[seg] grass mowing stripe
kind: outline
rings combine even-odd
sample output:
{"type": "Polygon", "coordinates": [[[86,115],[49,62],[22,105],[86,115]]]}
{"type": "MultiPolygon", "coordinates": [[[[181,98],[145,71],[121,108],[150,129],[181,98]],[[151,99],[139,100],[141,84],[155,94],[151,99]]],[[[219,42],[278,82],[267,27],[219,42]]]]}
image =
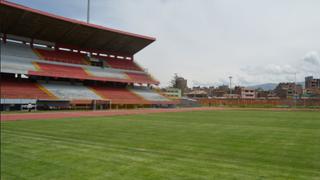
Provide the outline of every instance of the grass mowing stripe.
{"type": "MultiPolygon", "coordinates": [[[[48,141],[50,138],[51,142],[53,140],[61,139],[54,136],[42,135],[38,134],[26,133],[22,133],[23,136],[28,135],[29,138],[32,134],[34,138],[38,139],[41,137],[43,137],[47,139],[48,141]]],[[[63,138],[62,140],[66,142],[74,142],[80,144],[90,144],[91,147],[93,144],[92,142],[85,141],[83,140],[71,139],[67,139],[63,138]]],[[[122,146],[118,146],[116,147],[113,145],[112,144],[113,148],[117,148],[117,150],[122,149],[128,149],[138,151],[142,151],[142,152],[146,151],[146,152],[150,152],[150,150],[147,150],[139,148],[131,148],[122,146]]],[[[184,146],[182,150],[179,150],[184,152],[182,153],[194,153],[193,151],[189,152],[185,149],[189,147],[188,146],[184,146]]],[[[261,155],[263,156],[266,156],[271,154],[266,154],[266,152],[255,150],[259,152],[253,152],[256,153],[260,153],[258,154],[265,153],[261,155]]],[[[211,152],[202,151],[201,154],[208,153],[208,155],[212,155],[212,150],[209,151],[211,152]]],[[[94,146],[95,145],[104,146],[106,145],[102,144],[94,143],[94,146]]],[[[112,142],[108,141],[108,146],[110,147],[112,142]]],[[[175,149],[164,149],[167,151],[173,150],[175,149]]],[[[241,149],[241,151],[245,151],[249,148],[245,149],[241,149]]],[[[158,151],[154,151],[158,153],[162,153],[164,152],[158,151]]],[[[21,135],[21,131],[19,131],[18,134],[20,133],[21,135]]],[[[317,146],[320,146],[318,145],[314,144],[317,146]]],[[[215,148],[217,149],[217,145],[215,148]]],[[[222,155],[224,154],[220,154],[218,155],[222,155]]],[[[14,132],[13,132],[11,133],[16,133],[14,132]]],[[[293,151],[293,150],[294,149],[290,150],[293,151]]],[[[281,156],[286,156],[284,155],[283,155],[281,156]]],[[[7,131],[6,129],[5,132],[7,131]]],[[[192,147],[191,148],[192,150],[192,147]]],[[[219,151],[219,148],[218,149],[219,151]]]]}
{"type": "MultiPolygon", "coordinates": [[[[165,168],[169,168],[168,170],[169,170],[173,167],[179,167],[174,164],[170,164],[170,166],[169,164],[170,168],[168,166],[163,167],[165,168]]],[[[89,157],[87,153],[86,155],[82,156],[88,158],[92,158],[90,155],[89,157]]],[[[99,160],[105,160],[100,158],[99,158],[99,160]]],[[[15,155],[20,156],[19,154],[15,154],[15,155]]],[[[73,152],[73,155],[77,154],[73,152]]],[[[29,157],[29,161],[30,160],[33,160],[31,159],[29,157]]],[[[28,159],[27,157],[23,157],[26,158],[28,159]]],[[[53,164],[55,163],[50,163],[53,164]]],[[[6,153],[5,151],[4,153],[6,153]]],[[[224,168],[226,168],[225,166],[224,168]]],[[[114,161],[113,162],[114,164],[114,161]]]]}
{"type": "MultiPolygon", "coordinates": [[[[185,144],[185,143],[181,146],[183,146],[183,149],[191,149],[196,148],[198,147],[194,144],[185,144]]],[[[242,142],[238,140],[231,140],[233,141],[224,142],[221,144],[218,145],[224,145],[228,144],[233,143],[236,141],[238,141],[239,144],[247,143],[246,141],[242,142]]],[[[293,151],[291,152],[297,151],[295,152],[299,151],[291,147],[293,146],[288,146],[288,148],[285,147],[287,146],[283,146],[283,150],[288,151],[293,151]]],[[[249,152],[252,153],[267,153],[267,154],[264,155],[268,155],[268,153],[268,152],[259,151],[259,149],[258,149],[254,152],[249,152]]],[[[243,148],[237,151],[246,151],[246,150],[251,147],[247,147],[249,148],[243,148]]],[[[256,144],[262,144],[266,142],[261,141],[263,142],[253,142],[256,144]]],[[[289,143],[287,141],[289,140],[285,139],[286,140],[281,142],[284,142],[285,144],[289,143]]],[[[319,146],[319,144],[313,144],[310,146],[319,146]]],[[[107,141],[107,143],[114,143],[114,141],[107,141]]],[[[214,148],[219,150],[219,147],[221,147],[221,146],[217,146],[214,148]]],[[[19,129],[19,132],[21,132],[24,130],[19,129]]],[[[209,147],[207,146],[201,146],[204,147],[209,147]]],[[[39,134],[38,134],[35,136],[39,136],[39,134]]],[[[158,142],[161,143],[165,143],[163,142],[158,142]]],[[[144,139],[143,139],[141,140],[146,140],[144,139]]],[[[306,152],[308,150],[307,148],[306,152]]],[[[206,153],[204,152],[203,152],[201,153],[206,153]]],[[[74,140],[73,138],[72,140],[74,140]]],[[[263,150],[262,148],[261,150],[263,150]]]]}
{"type": "MultiPolygon", "coordinates": [[[[86,155],[83,156],[85,157],[92,158],[92,156],[88,156],[91,154],[88,155],[87,153],[86,155]]],[[[100,158],[99,158],[99,160],[104,160],[100,158]]],[[[79,150],[79,149],[78,148],[78,150],[79,150]]],[[[6,152],[5,151],[5,153],[6,153],[6,152]]],[[[81,153],[81,152],[80,151],[80,153],[81,153]]],[[[19,157],[19,154],[18,155],[19,157]]],[[[30,160],[31,160],[31,159],[30,158],[30,160]]]]}
{"type": "MultiPolygon", "coordinates": [[[[78,144],[79,145],[84,145],[82,143],[76,142],[77,144],[72,143],[71,145],[72,147],[78,144]]],[[[184,158],[188,159],[192,159],[189,157],[184,157],[184,158]]],[[[193,159],[196,160],[192,162],[195,162],[199,160],[200,159],[193,159]]],[[[216,162],[214,163],[217,163],[217,159],[212,159],[210,160],[215,160],[216,162]]],[[[101,146],[98,147],[102,149],[103,149],[105,148],[101,148],[101,146]]],[[[36,139],[39,140],[39,137],[36,139]]],[[[92,147],[92,145],[88,146],[91,147],[92,147]]],[[[190,163],[190,160],[187,162],[190,163]]],[[[223,162],[223,163],[227,163],[226,162],[223,162]]],[[[149,152],[147,151],[146,151],[147,153],[149,152]]],[[[55,141],[50,141],[53,142],[55,141]]],[[[81,147],[84,148],[86,147],[81,147]]],[[[158,155],[160,154],[155,154],[158,155]]],[[[181,158],[180,155],[179,157],[181,158]]],[[[231,162],[227,162],[228,163],[229,163],[231,162]]],[[[46,138],[45,140],[47,140],[46,138]]]]}

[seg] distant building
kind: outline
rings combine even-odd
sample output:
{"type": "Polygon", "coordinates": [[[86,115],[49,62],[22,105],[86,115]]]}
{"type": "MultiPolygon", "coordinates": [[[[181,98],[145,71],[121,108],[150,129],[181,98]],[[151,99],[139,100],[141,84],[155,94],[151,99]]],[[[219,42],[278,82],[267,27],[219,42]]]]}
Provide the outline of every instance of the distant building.
{"type": "Polygon", "coordinates": [[[274,91],[276,95],[282,99],[290,99],[295,97],[301,97],[303,90],[302,86],[294,83],[279,83],[277,87],[276,87],[274,91]]]}
{"type": "Polygon", "coordinates": [[[320,88],[320,79],[316,79],[312,77],[314,76],[307,76],[309,77],[305,77],[305,88],[308,89],[316,88],[320,88]]]}
{"type": "Polygon", "coordinates": [[[235,89],[235,93],[239,95],[239,98],[244,99],[255,99],[257,96],[256,90],[252,88],[242,87],[236,86],[235,89]]]}
{"type": "Polygon", "coordinates": [[[206,91],[202,90],[193,90],[185,94],[187,97],[192,98],[206,98],[208,97],[208,93],[206,91]]]}
{"type": "Polygon", "coordinates": [[[230,94],[230,90],[228,86],[226,85],[222,85],[215,89],[213,89],[210,95],[213,97],[225,97],[225,94],[230,94]]]}
{"type": "Polygon", "coordinates": [[[187,80],[182,77],[179,77],[176,73],[175,75],[172,81],[171,80],[172,88],[176,88],[181,90],[181,91],[182,97],[188,89],[187,84],[187,80]]]}
{"type": "Polygon", "coordinates": [[[164,88],[166,89],[162,89],[162,93],[166,96],[170,98],[174,98],[178,99],[182,97],[181,89],[175,88],[164,88]]]}
{"type": "Polygon", "coordinates": [[[211,87],[208,87],[206,91],[207,91],[208,95],[208,97],[211,97],[209,98],[214,97],[214,93],[215,87],[213,86],[209,86],[211,87]]]}
{"type": "Polygon", "coordinates": [[[305,98],[309,98],[320,97],[320,79],[316,79],[312,77],[314,76],[307,76],[309,77],[305,77],[305,88],[303,93],[303,97],[305,98]]]}
{"type": "Polygon", "coordinates": [[[269,91],[261,90],[256,90],[257,94],[257,98],[262,99],[267,99],[270,93],[269,91]]]}
{"type": "Polygon", "coordinates": [[[258,99],[276,99],[278,98],[276,94],[272,91],[258,90],[256,90],[256,95],[258,99]]]}
{"type": "Polygon", "coordinates": [[[304,89],[303,93],[303,97],[306,98],[320,97],[320,88],[310,88],[308,89],[304,89]]]}
{"type": "Polygon", "coordinates": [[[238,94],[224,94],[223,98],[232,99],[239,99],[240,97],[240,95],[238,94]]]}

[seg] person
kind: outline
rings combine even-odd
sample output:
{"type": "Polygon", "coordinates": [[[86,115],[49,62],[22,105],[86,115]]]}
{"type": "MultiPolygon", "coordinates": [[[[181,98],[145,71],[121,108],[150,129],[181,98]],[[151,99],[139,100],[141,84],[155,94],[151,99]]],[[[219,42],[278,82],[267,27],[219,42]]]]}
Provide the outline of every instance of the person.
{"type": "Polygon", "coordinates": [[[32,107],[33,107],[31,103],[30,102],[27,106],[28,112],[31,112],[32,107]]]}

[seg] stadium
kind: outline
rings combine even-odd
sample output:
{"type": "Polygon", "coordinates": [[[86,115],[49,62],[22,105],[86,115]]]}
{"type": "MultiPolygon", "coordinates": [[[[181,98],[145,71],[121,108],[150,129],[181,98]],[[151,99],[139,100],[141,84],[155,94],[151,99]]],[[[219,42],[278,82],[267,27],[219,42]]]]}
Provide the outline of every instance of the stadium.
{"type": "MultiPolygon", "coordinates": [[[[101,26],[52,14],[8,1],[0,0],[1,54],[1,179],[320,179],[320,118],[319,109],[295,108],[269,108],[209,107],[208,104],[227,104],[223,100],[203,99],[198,107],[188,108],[181,108],[181,101],[166,96],[155,88],[161,83],[136,61],[135,55],[154,42],[156,38],[101,26]],[[33,112],[25,112],[26,108],[33,112]]],[[[319,105],[318,99],[312,99],[311,106],[319,105]]],[[[227,103],[234,104],[241,102],[233,99],[227,103]]],[[[280,102],[273,100],[272,103],[279,106],[280,102]]]]}

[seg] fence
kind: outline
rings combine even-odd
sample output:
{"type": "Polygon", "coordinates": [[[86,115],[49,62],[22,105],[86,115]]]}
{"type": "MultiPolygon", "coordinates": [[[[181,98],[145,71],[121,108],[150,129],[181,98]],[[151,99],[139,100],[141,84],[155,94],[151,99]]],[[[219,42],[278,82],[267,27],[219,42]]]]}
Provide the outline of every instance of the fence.
{"type": "Polygon", "coordinates": [[[199,99],[198,101],[201,105],[208,106],[230,106],[251,107],[316,107],[320,108],[320,98],[316,99],[296,99],[298,100],[292,99],[242,99],[199,99]]]}

